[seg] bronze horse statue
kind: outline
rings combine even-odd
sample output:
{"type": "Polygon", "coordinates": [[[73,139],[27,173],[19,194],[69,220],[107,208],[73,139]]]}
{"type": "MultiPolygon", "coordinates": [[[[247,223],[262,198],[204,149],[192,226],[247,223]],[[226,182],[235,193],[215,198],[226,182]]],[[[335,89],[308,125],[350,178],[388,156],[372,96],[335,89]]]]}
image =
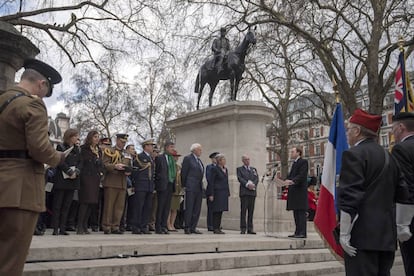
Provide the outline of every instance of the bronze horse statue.
{"type": "Polygon", "coordinates": [[[242,75],[245,69],[245,57],[250,45],[256,43],[256,39],[254,33],[250,30],[249,30],[243,40],[234,51],[229,51],[227,58],[223,62],[223,71],[218,72],[214,65],[214,57],[207,60],[201,67],[197,76],[195,87],[195,93],[198,93],[197,110],[199,109],[199,105],[203,89],[206,83],[208,83],[210,87],[209,100],[209,107],[211,107],[214,92],[217,85],[220,80],[230,80],[231,91],[230,98],[231,102],[236,100],[239,83],[242,78],[242,75]]]}

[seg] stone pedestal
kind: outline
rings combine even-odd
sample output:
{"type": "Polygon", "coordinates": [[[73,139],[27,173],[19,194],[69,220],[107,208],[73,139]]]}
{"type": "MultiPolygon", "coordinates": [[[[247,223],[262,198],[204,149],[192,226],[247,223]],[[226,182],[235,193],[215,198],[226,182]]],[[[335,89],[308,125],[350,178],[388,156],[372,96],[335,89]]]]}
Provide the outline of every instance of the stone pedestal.
{"type": "Polygon", "coordinates": [[[23,65],[25,59],[35,57],[39,53],[39,49],[32,43],[26,38],[21,35],[13,26],[9,24],[4,22],[0,22],[0,94],[4,92],[7,88],[14,85],[15,79],[15,74],[23,65]]]}
{"type": "MultiPolygon", "coordinates": [[[[229,173],[230,190],[231,196],[229,202],[229,212],[224,212],[222,224],[224,229],[239,229],[240,210],[239,189],[239,182],[237,181],[236,168],[242,165],[241,156],[246,153],[250,158],[252,166],[257,168],[260,181],[265,173],[268,156],[266,148],[266,124],[271,122],[273,118],[273,110],[267,107],[261,102],[246,101],[242,102],[232,102],[189,113],[184,116],[168,122],[167,125],[175,136],[176,143],[176,147],[179,153],[185,155],[189,154],[191,144],[196,143],[200,143],[203,148],[202,160],[205,165],[210,164],[209,153],[216,151],[225,154],[229,173]]],[[[260,231],[264,231],[264,209],[265,185],[261,182],[258,186],[254,217],[255,230],[260,231]]],[[[206,227],[206,202],[204,198],[201,217],[199,222],[199,226],[206,227]]]]}

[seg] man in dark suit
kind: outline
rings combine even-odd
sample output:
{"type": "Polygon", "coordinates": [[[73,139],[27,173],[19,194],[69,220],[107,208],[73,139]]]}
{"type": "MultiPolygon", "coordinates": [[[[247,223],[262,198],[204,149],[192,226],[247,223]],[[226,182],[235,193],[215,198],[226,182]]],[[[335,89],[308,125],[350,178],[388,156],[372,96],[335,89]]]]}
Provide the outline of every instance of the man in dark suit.
{"type": "Polygon", "coordinates": [[[132,205],[133,205],[131,218],[132,230],[132,234],[151,234],[148,228],[148,222],[152,209],[152,200],[154,188],[154,182],[155,164],[151,154],[155,143],[153,139],[148,139],[141,143],[143,150],[134,160],[133,165],[139,169],[137,170],[133,170],[131,178],[135,193],[132,197],[132,205]]]}
{"type": "Polygon", "coordinates": [[[176,168],[176,163],[172,154],[175,152],[175,144],[172,142],[167,142],[164,146],[164,153],[157,156],[155,160],[155,188],[157,192],[157,200],[158,204],[157,208],[156,217],[155,232],[158,234],[169,234],[167,227],[167,221],[169,213],[171,206],[171,200],[173,192],[175,192],[176,168]]]}
{"type": "Polygon", "coordinates": [[[400,169],[408,186],[409,191],[407,200],[402,203],[397,203],[397,235],[400,242],[400,248],[406,275],[414,276],[414,239],[412,235],[414,232],[414,153],[414,113],[402,112],[393,117],[393,125],[392,130],[395,140],[397,143],[392,150],[392,154],[399,164],[400,169]]]}
{"type": "Polygon", "coordinates": [[[396,247],[396,227],[395,204],[396,192],[400,184],[400,171],[395,160],[389,156],[389,153],[376,142],[383,117],[379,115],[370,114],[358,108],[349,120],[347,127],[347,137],[350,148],[343,153],[337,196],[337,202],[340,213],[340,230],[339,241],[344,251],[344,255],[346,275],[390,275],[390,270],[393,264],[396,247]]]}
{"type": "Polygon", "coordinates": [[[287,210],[293,210],[295,224],[296,228],[294,234],[289,236],[293,238],[306,238],[307,234],[307,226],[306,211],[308,210],[307,191],[307,183],[308,165],[308,161],[302,158],[302,149],[295,147],[291,149],[290,156],[293,162],[291,169],[287,178],[286,182],[289,186],[288,190],[287,203],[287,210]]]}
{"type": "MultiPolygon", "coordinates": [[[[210,154],[209,157],[211,159],[212,163],[206,166],[205,171],[207,183],[208,186],[211,182],[211,173],[212,169],[216,166],[216,159],[215,157],[220,153],[216,152],[214,152],[210,154]]],[[[212,203],[210,200],[206,200],[207,206],[207,225],[208,231],[213,231],[213,218],[212,203]]]]}
{"type": "Polygon", "coordinates": [[[242,158],[243,166],[237,168],[237,177],[240,184],[240,189],[239,193],[241,206],[240,225],[241,234],[245,234],[247,229],[248,234],[256,234],[253,230],[253,216],[255,203],[256,193],[256,189],[259,181],[258,174],[256,168],[250,166],[250,159],[248,155],[243,155],[242,158]],[[247,228],[246,227],[246,213],[247,215],[247,228]]]}
{"type": "Polygon", "coordinates": [[[202,190],[203,188],[202,181],[204,173],[204,166],[199,158],[202,152],[202,148],[200,144],[196,143],[190,146],[191,153],[184,157],[182,165],[181,174],[182,187],[186,188],[185,189],[185,234],[203,234],[198,230],[196,228],[198,222],[200,214],[202,201],[202,190]]]}

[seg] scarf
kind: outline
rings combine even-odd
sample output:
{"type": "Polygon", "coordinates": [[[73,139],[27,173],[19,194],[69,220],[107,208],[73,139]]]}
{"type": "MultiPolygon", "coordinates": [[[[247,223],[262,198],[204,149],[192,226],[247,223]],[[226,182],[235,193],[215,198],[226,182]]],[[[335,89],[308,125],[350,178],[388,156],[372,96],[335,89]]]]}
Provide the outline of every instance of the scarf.
{"type": "Polygon", "coordinates": [[[176,178],[176,164],[174,159],[173,156],[167,153],[166,153],[168,160],[168,181],[173,184],[176,178]]]}

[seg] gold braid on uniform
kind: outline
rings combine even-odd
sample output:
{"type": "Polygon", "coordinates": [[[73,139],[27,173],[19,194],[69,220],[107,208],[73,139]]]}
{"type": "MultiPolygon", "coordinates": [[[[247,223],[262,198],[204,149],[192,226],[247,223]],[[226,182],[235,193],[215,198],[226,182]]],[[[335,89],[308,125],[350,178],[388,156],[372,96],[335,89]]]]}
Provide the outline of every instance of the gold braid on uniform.
{"type": "Polygon", "coordinates": [[[141,161],[137,155],[136,158],[135,158],[140,168],[140,171],[145,171],[143,170],[149,169],[150,174],[149,172],[148,176],[149,174],[149,179],[150,181],[152,177],[151,172],[151,166],[152,166],[151,162],[146,163],[142,162],[141,161]]]}
{"type": "Polygon", "coordinates": [[[121,163],[122,159],[122,157],[119,151],[115,149],[115,152],[113,153],[111,152],[111,148],[106,148],[105,147],[104,152],[107,156],[111,157],[111,163],[114,164],[121,163]]]}

